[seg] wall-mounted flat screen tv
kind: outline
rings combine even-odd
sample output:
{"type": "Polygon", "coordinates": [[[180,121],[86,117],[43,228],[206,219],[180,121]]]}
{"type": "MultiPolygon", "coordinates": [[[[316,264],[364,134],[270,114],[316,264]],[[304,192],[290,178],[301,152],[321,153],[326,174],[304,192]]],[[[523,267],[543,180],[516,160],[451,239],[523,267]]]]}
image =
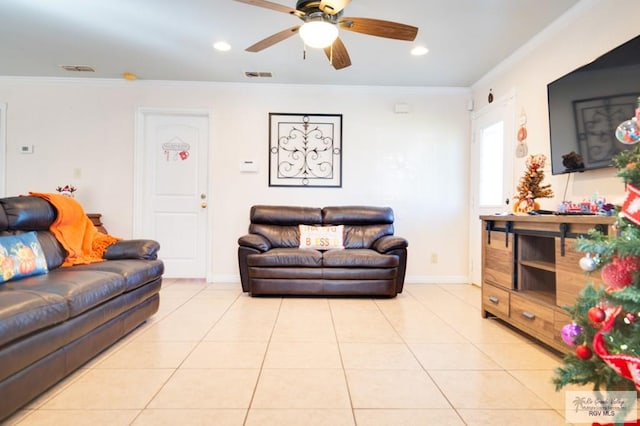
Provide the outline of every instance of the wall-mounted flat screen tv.
{"type": "Polygon", "coordinates": [[[634,114],[640,92],[640,35],[601,56],[592,62],[552,82],[547,86],[550,132],[552,175],[609,167],[612,166],[612,157],[623,150],[632,149],[633,145],[623,144],[615,138],[615,131],[619,124],[631,118],[634,114]]]}

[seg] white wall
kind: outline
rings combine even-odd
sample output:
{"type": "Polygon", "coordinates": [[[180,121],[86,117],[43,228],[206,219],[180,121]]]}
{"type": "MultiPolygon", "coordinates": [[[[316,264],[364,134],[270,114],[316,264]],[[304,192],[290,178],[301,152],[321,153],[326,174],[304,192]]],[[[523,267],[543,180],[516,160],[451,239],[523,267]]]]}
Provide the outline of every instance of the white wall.
{"type": "MultiPolygon", "coordinates": [[[[550,157],[549,126],[547,104],[547,84],[575,69],[592,61],[601,55],[639,34],[640,0],[583,0],[561,18],[521,48],[513,55],[473,85],[473,96],[476,107],[486,106],[488,93],[491,88],[495,97],[499,97],[515,87],[518,97],[518,114],[523,108],[527,116],[527,124],[529,153],[542,153],[550,157]]],[[[624,187],[619,178],[615,177],[615,169],[611,168],[567,175],[552,176],[549,163],[545,175],[545,182],[552,184],[555,194],[553,199],[540,200],[541,208],[555,210],[563,198],[564,190],[570,175],[567,199],[580,200],[597,192],[613,202],[621,202],[624,196],[624,187]]],[[[517,181],[525,170],[524,159],[517,159],[513,190],[517,185],[517,181]]],[[[518,143],[514,134],[513,143],[518,143]]],[[[640,89],[640,77],[638,77],[638,86],[640,89]]]]}
{"type": "Polygon", "coordinates": [[[248,85],[76,79],[26,79],[0,78],[0,103],[7,103],[7,196],[36,191],[53,192],[56,186],[71,183],[78,187],[77,198],[89,212],[100,212],[110,233],[127,238],[132,233],[133,161],[136,110],[140,107],[165,108],[209,109],[213,115],[210,211],[213,230],[212,275],[215,281],[237,281],[236,239],[247,231],[249,206],[259,203],[321,206],[348,204],[389,205],[396,212],[396,233],[410,240],[407,282],[466,282],[468,265],[467,206],[469,116],[466,105],[471,93],[468,89],[323,86],[283,86],[260,84],[248,85]],[[303,188],[269,188],[267,175],[268,112],[317,113],[343,113],[343,187],[339,189],[303,188]],[[247,159],[257,160],[261,170],[256,174],[239,173],[239,162],[247,159]],[[394,114],[395,103],[407,103],[412,111],[408,114],[394,114]],[[20,145],[34,145],[34,154],[19,154],[20,145]],[[431,264],[431,254],[437,254],[438,262],[431,264]]]}

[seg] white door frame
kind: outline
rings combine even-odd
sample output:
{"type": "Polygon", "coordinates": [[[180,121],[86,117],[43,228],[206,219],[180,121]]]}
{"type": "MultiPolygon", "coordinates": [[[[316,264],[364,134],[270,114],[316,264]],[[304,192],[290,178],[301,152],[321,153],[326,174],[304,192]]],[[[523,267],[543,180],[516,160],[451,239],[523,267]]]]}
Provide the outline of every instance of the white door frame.
{"type": "MultiPolygon", "coordinates": [[[[189,115],[203,115],[208,117],[209,125],[208,155],[207,162],[210,168],[212,163],[213,141],[213,125],[212,120],[213,114],[211,110],[203,109],[184,109],[168,108],[138,107],[135,119],[135,127],[133,189],[133,219],[132,228],[133,238],[144,238],[143,232],[144,210],[143,206],[144,200],[144,196],[143,192],[145,179],[144,173],[145,165],[144,126],[144,118],[146,114],[189,115]]],[[[212,282],[213,278],[212,263],[212,228],[211,224],[213,200],[212,190],[213,186],[211,180],[212,173],[209,172],[207,178],[208,195],[207,197],[209,208],[207,208],[206,223],[207,228],[205,262],[206,282],[212,282]]]]}
{"type": "Polygon", "coordinates": [[[505,137],[504,155],[506,168],[503,172],[505,198],[511,198],[514,190],[514,170],[515,166],[514,153],[514,146],[516,142],[516,113],[517,93],[514,87],[504,96],[485,106],[472,114],[471,136],[472,140],[471,146],[470,183],[470,211],[469,224],[470,228],[469,237],[469,277],[471,283],[481,285],[481,223],[478,215],[485,214],[493,214],[512,206],[497,206],[487,209],[483,209],[478,206],[478,194],[474,192],[475,187],[473,181],[477,175],[479,166],[474,155],[477,145],[478,119],[494,111],[499,108],[506,107],[510,116],[505,117],[504,139],[505,137]]]}
{"type": "Polygon", "coordinates": [[[6,117],[7,103],[0,103],[0,165],[2,166],[2,170],[0,173],[0,197],[6,197],[7,152],[6,141],[6,117]]]}

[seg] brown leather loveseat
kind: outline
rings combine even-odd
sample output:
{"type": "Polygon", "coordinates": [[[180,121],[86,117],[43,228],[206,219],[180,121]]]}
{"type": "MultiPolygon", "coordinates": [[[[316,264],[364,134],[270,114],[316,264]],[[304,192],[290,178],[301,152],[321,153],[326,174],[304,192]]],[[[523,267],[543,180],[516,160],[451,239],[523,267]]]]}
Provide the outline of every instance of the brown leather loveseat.
{"type": "MultiPolygon", "coordinates": [[[[18,278],[20,274],[12,274],[7,281],[0,283],[0,422],[29,401],[71,373],[100,352],[137,327],[157,311],[164,264],[156,257],[160,245],[154,240],[122,240],[109,246],[103,256],[106,261],[65,267],[61,267],[68,253],[50,231],[50,226],[57,217],[57,210],[45,199],[29,196],[0,198],[0,235],[4,240],[30,237],[43,267],[43,272],[18,278]]],[[[2,263],[0,270],[3,276],[11,273],[15,261],[9,260],[10,251],[2,248],[0,252],[2,263]],[[5,265],[10,262],[11,269],[5,265]]],[[[20,266],[24,260],[26,267],[33,260],[28,257],[20,257],[20,266]]]]}
{"type": "Polygon", "coordinates": [[[353,206],[342,206],[318,208],[308,207],[258,205],[251,207],[249,233],[239,238],[238,260],[243,291],[253,295],[349,295],[394,297],[403,290],[407,258],[407,240],[394,235],[394,215],[392,209],[387,207],[353,206]],[[342,231],[343,249],[301,248],[301,225],[310,225],[316,227],[339,227],[342,231]]]}

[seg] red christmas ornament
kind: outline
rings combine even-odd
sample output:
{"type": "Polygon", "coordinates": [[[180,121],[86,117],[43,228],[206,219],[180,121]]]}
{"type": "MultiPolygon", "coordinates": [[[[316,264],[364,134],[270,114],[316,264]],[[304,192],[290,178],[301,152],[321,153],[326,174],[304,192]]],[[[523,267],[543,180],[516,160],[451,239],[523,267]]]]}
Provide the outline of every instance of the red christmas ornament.
{"type": "Polygon", "coordinates": [[[605,320],[606,316],[605,312],[602,308],[598,307],[591,307],[588,312],[588,316],[591,321],[596,324],[598,324],[605,320]]]}
{"type": "Polygon", "coordinates": [[[602,278],[605,284],[609,289],[618,290],[626,287],[632,283],[633,279],[633,273],[637,272],[640,268],[640,258],[631,256],[628,256],[623,258],[614,257],[611,262],[603,267],[601,273],[602,278]]]}
{"type": "Polygon", "coordinates": [[[635,323],[636,319],[636,316],[632,313],[630,312],[625,315],[624,322],[629,325],[635,323]]]}
{"type": "Polygon", "coordinates": [[[587,360],[591,358],[592,356],[592,352],[590,348],[586,345],[582,344],[584,345],[579,345],[576,349],[576,354],[580,359],[587,360]]]}

